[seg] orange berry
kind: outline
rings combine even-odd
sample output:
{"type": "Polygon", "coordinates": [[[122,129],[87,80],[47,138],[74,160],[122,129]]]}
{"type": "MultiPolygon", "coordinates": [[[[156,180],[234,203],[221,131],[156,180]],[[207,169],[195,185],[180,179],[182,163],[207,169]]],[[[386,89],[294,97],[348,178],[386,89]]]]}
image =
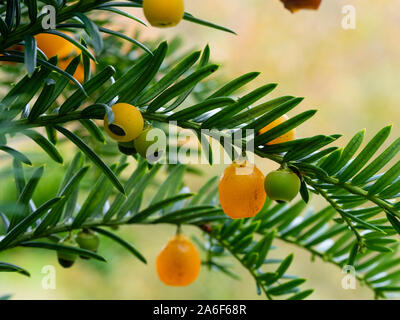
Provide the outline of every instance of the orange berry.
{"type": "MultiPolygon", "coordinates": [[[[58,65],[61,69],[65,70],[73,58],[81,54],[81,50],[70,42],[63,38],[57,35],[45,33],[42,33],[35,36],[37,42],[37,46],[45,53],[48,58],[58,55],[58,65]]],[[[77,68],[73,76],[80,82],[84,82],[84,68],[82,63],[80,63],[77,68]]],[[[94,62],[91,59],[91,71],[94,71],[96,66],[94,62]]],[[[68,32],[64,32],[71,37],[73,37],[73,34],[68,32]]]]}
{"type": "MultiPolygon", "coordinates": [[[[8,50],[13,50],[23,52],[24,50],[24,46],[22,45],[14,45],[7,49],[8,50]]],[[[14,62],[6,61],[1,61],[2,64],[9,65],[15,65],[18,63],[14,62]]],[[[3,54],[0,54],[0,56],[3,56],[3,54]]]]}
{"type": "MultiPolygon", "coordinates": [[[[65,58],[73,51],[75,47],[72,43],[60,36],[52,34],[46,33],[42,33],[35,36],[37,42],[37,46],[43,51],[48,59],[57,55],[59,59],[65,58]]],[[[64,33],[72,37],[73,35],[70,33],[66,32],[64,33]]]]}
{"type": "MultiPolygon", "coordinates": [[[[296,132],[294,128],[281,136],[267,143],[266,144],[266,145],[270,145],[282,143],[294,140],[296,132]]],[[[275,120],[263,128],[259,130],[258,134],[260,135],[270,130],[288,120],[290,118],[286,115],[284,115],[279,118],[275,120]]]]}
{"type": "Polygon", "coordinates": [[[178,234],[170,239],[169,241],[157,256],[156,263],[157,274],[161,281],[170,286],[186,286],[194,282],[200,273],[201,261],[198,251],[189,238],[182,234],[178,234]]]}
{"type": "Polygon", "coordinates": [[[321,0],[281,0],[286,8],[293,13],[301,9],[308,9],[317,10],[321,4],[321,0]]]}
{"type": "MultiPolygon", "coordinates": [[[[81,50],[78,48],[74,48],[73,52],[73,56],[70,56],[66,58],[62,59],[58,62],[58,66],[62,69],[65,70],[71,62],[75,57],[81,54],[81,50]]],[[[84,80],[84,67],[82,62],[77,66],[77,67],[73,75],[75,79],[82,83],[84,80]]],[[[90,60],[91,70],[92,74],[95,70],[96,66],[95,62],[91,59],[90,60]]],[[[81,60],[82,61],[82,57],[81,60]]]]}
{"type": "Polygon", "coordinates": [[[222,209],[224,213],[233,219],[247,218],[255,216],[263,207],[266,199],[266,194],[264,188],[264,174],[255,166],[251,166],[246,162],[241,163],[234,163],[225,169],[224,173],[219,183],[219,198],[222,209]]]}

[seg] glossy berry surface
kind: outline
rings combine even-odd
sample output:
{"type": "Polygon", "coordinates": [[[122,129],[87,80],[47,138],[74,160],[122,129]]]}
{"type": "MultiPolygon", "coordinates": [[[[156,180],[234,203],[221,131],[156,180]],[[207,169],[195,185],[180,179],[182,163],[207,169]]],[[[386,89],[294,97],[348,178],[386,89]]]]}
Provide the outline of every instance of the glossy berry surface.
{"type": "Polygon", "coordinates": [[[157,274],[161,281],[167,285],[172,286],[185,286],[189,285],[195,281],[200,273],[201,263],[200,257],[197,249],[190,240],[189,238],[181,234],[178,234],[170,239],[169,241],[157,256],[156,263],[157,274]]]}
{"type": "MultiPolygon", "coordinates": [[[[294,140],[296,132],[294,128],[284,134],[266,143],[266,145],[272,145],[286,142],[294,140]]],[[[284,115],[279,118],[275,120],[260,130],[259,130],[258,134],[260,135],[271,130],[272,129],[283,123],[289,119],[289,117],[285,115],[284,115]]]]}
{"type": "Polygon", "coordinates": [[[143,0],[143,10],[146,18],[152,26],[163,28],[172,27],[178,24],[182,20],[184,13],[184,4],[183,0],[143,0]]]}
{"type": "Polygon", "coordinates": [[[91,251],[96,252],[97,252],[100,242],[100,240],[98,236],[95,232],[88,230],[80,230],[82,231],[78,232],[75,238],[76,243],[78,244],[80,248],[91,251]]]}
{"type": "Polygon", "coordinates": [[[133,155],[137,153],[137,149],[136,151],[134,144],[134,141],[131,141],[127,142],[119,142],[118,144],[118,148],[121,153],[128,155],[133,155]]]}
{"type": "MultiPolygon", "coordinates": [[[[77,258],[77,255],[73,253],[62,251],[57,251],[57,256],[59,264],[64,268],[70,268],[75,262],[77,258]]],[[[65,240],[67,241],[60,241],[60,244],[70,246],[75,246],[75,243],[69,240],[65,240]]]]}
{"type": "MultiPolygon", "coordinates": [[[[45,54],[48,58],[53,57],[57,55],[59,60],[68,56],[72,53],[75,47],[72,43],[60,36],[53,34],[45,33],[41,33],[35,36],[35,38],[38,46],[45,54]]],[[[72,37],[73,36],[71,33],[65,32],[65,34],[72,37]]]]}
{"type": "Polygon", "coordinates": [[[142,116],[139,110],[135,107],[129,104],[125,103],[118,103],[114,105],[113,104],[112,108],[114,115],[114,120],[110,125],[108,122],[107,115],[105,116],[104,121],[104,126],[107,133],[111,138],[119,142],[128,142],[133,140],[139,136],[143,129],[144,125],[144,121],[142,116]]]}
{"type": "MultiPolygon", "coordinates": [[[[75,47],[74,48],[69,56],[58,61],[58,65],[61,69],[65,70],[75,57],[81,55],[81,51],[79,48],[75,47]]],[[[80,82],[83,83],[84,79],[84,69],[82,55],[81,57],[81,61],[78,65],[73,75],[75,79],[76,79],[80,82]]],[[[91,73],[94,73],[96,69],[96,65],[94,61],[90,58],[90,67],[91,73]]]]}
{"type": "Polygon", "coordinates": [[[287,9],[293,13],[297,12],[298,10],[305,9],[309,9],[316,10],[318,9],[320,5],[322,0],[281,0],[281,1],[287,9]]]}
{"type": "Polygon", "coordinates": [[[299,192],[301,183],[299,178],[296,174],[289,170],[285,169],[286,170],[280,170],[274,171],[268,174],[265,179],[265,189],[268,196],[271,200],[281,201],[284,202],[288,202],[292,200],[296,197],[299,192]]]}
{"type": "Polygon", "coordinates": [[[226,168],[219,183],[219,198],[221,206],[225,214],[234,219],[246,218],[255,216],[263,207],[266,199],[266,194],[264,188],[264,174],[255,166],[250,165],[246,162],[241,163],[234,163],[226,168]]]}
{"type": "Polygon", "coordinates": [[[157,161],[161,156],[163,152],[158,146],[161,138],[165,136],[162,130],[158,128],[149,127],[142,132],[134,141],[134,147],[139,154],[143,157],[147,159],[148,162],[153,163],[157,161]]]}

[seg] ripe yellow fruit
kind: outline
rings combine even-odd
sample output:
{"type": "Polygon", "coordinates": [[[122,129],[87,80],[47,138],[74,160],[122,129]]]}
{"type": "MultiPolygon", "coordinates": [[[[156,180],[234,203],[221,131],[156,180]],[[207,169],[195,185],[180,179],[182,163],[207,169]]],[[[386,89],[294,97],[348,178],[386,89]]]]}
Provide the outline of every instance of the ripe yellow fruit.
{"type": "MultiPolygon", "coordinates": [[[[294,140],[296,132],[294,128],[281,136],[267,143],[266,144],[266,145],[270,145],[282,143],[294,140]]],[[[260,135],[270,130],[288,120],[290,118],[286,115],[284,115],[279,118],[275,120],[263,128],[259,130],[258,134],[260,135]]]]}
{"type": "Polygon", "coordinates": [[[183,0],[143,0],[143,10],[146,18],[152,26],[163,28],[171,27],[176,25],[182,20],[184,13],[184,4],[183,0]]]}
{"type": "MultiPolygon", "coordinates": [[[[62,59],[58,62],[58,66],[62,69],[65,70],[71,62],[75,57],[81,54],[81,50],[80,49],[75,47],[73,50],[72,55],[71,55],[66,58],[62,59]]],[[[81,62],[77,67],[73,75],[75,79],[82,83],[84,80],[84,67],[82,62],[82,58],[81,57],[81,62]]],[[[94,61],[90,59],[91,71],[92,74],[95,71],[96,67],[96,65],[94,61]]]]}
{"type": "MultiPolygon", "coordinates": [[[[67,57],[73,51],[75,47],[72,43],[60,36],[52,34],[46,33],[42,33],[35,36],[37,42],[37,46],[43,51],[48,59],[57,55],[59,59],[67,57]]],[[[73,35],[70,33],[66,32],[64,33],[72,37],[73,35]]]]}
{"type": "Polygon", "coordinates": [[[128,142],[133,140],[140,135],[143,130],[144,125],[144,121],[141,112],[135,107],[129,104],[125,103],[118,103],[114,105],[113,104],[112,108],[114,115],[114,120],[110,125],[108,122],[107,115],[105,116],[104,121],[104,126],[106,131],[111,138],[119,142],[128,142]]]}
{"type": "Polygon", "coordinates": [[[156,263],[156,268],[158,276],[163,283],[170,286],[187,286],[194,282],[200,273],[201,261],[198,251],[189,238],[182,234],[178,234],[170,239],[166,245],[157,256],[156,263]]]}
{"type": "Polygon", "coordinates": [[[321,4],[321,0],[281,0],[281,1],[287,9],[293,13],[301,9],[308,9],[317,10],[321,4]]]}
{"type": "Polygon", "coordinates": [[[255,216],[263,207],[266,199],[266,194],[264,188],[264,174],[255,166],[251,166],[246,162],[241,163],[234,163],[225,169],[224,173],[219,183],[219,198],[222,209],[224,213],[233,219],[247,218],[255,216]]]}

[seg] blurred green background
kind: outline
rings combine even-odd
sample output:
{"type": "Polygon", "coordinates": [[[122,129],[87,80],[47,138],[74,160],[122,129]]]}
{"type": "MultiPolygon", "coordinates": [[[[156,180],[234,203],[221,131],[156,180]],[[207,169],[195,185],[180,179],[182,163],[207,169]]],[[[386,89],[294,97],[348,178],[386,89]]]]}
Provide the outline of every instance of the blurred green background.
{"type": "MultiPolygon", "coordinates": [[[[353,134],[363,128],[368,128],[367,137],[371,137],[380,128],[392,123],[394,136],[399,136],[400,102],[400,59],[400,45],[397,34],[400,27],[400,2],[396,0],[377,1],[373,0],[323,0],[319,11],[303,11],[293,14],[283,8],[279,0],[233,0],[204,1],[185,0],[186,7],[192,14],[233,28],[239,35],[232,35],[185,22],[172,29],[163,30],[140,28],[142,41],[160,36],[169,39],[179,34],[184,39],[186,49],[201,48],[207,43],[211,46],[212,59],[221,65],[220,73],[229,79],[250,71],[263,72],[248,89],[269,82],[280,83],[272,97],[288,94],[307,97],[296,112],[315,107],[320,110],[314,118],[298,130],[298,137],[322,133],[341,133],[345,135],[337,143],[343,146],[353,134]],[[356,10],[356,30],[346,30],[341,27],[343,5],[353,5],[356,10]]],[[[221,274],[202,269],[200,276],[194,284],[185,288],[167,287],[158,280],[154,264],[157,253],[175,231],[174,226],[155,226],[143,227],[122,227],[119,232],[141,250],[148,260],[148,265],[144,265],[129,254],[122,248],[104,240],[99,251],[108,259],[108,264],[92,261],[79,261],[73,269],[65,270],[58,266],[54,254],[26,249],[21,249],[0,253],[0,260],[15,263],[28,269],[32,276],[28,278],[15,274],[0,273],[0,294],[12,293],[16,299],[258,299],[253,279],[238,265],[232,260],[236,272],[242,276],[241,281],[235,281],[221,274]],[[56,269],[56,290],[46,290],[42,289],[42,267],[53,264],[56,269]]],[[[308,252],[278,242],[279,248],[272,254],[281,257],[291,252],[295,253],[295,262],[289,272],[308,279],[304,287],[316,289],[310,299],[372,299],[372,293],[358,284],[356,290],[343,290],[340,283],[344,275],[341,270],[317,260],[313,263],[308,252]]],[[[186,182],[193,191],[197,190],[208,176],[222,173],[223,166],[209,167],[204,165],[205,176],[201,178],[186,176],[186,182]]],[[[54,165],[41,187],[52,192],[51,185],[63,176],[58,166],[54,165]]],[[[0,184],[0,202],[12,195],[6,190],[13,182],[2,177],[0,184]]],[[[116,29],[122,27],[134,31],[138,27],[126,19],[120,19],[116,29]]],[[[257,164],[265,172],[276,167],[273,163],[258,159],[257,164]]],[[[199,234],[195,228],[184,228],[186,234],[199,234]]],[[[133,9],[132,13],[141,17],[140,9],[133,9]]],[[[312,205],[318,207],[322,204],[314,199],[312,205]]],[[[39,156],[36,162],[46,161],[39,156]]]]}

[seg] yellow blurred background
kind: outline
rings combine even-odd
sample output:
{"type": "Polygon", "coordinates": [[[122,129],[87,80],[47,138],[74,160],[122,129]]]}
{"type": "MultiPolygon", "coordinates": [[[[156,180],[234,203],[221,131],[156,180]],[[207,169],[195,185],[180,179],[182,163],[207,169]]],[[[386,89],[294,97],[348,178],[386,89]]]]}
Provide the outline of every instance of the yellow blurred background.
{"type": "MultiPolygon", "coordinates": [[[[297,131],[299,136],[334,133],[341,133],[345,136],[338,141],[338,145],[344,145],[359,129],[368,128],[367,137],[371,137],[376,131],[389,124],[394,124],[393,137],[399,137],[400,101],[400,90],[396,87],[400,82],[400,42],[397,35],[400,28],[400,2],[396,0],[377,1],[373,0],[323,0],[319,11],[303,11],[293,14],[284,9],[279,0],[205,0],[201,1],[185,0],[187,10],[196,16],[230,27],[237,32],[236,36],[183,21],[177,28],[162,30],[140,27],[142,40],[159,36],[169,39],[178,34],[184,39],[186,48],[202,48],[208,43],[211,48],[211,58],[221,65],[219,72],[229,79],[250,71],[262,71],[261,75],[247,88],[251,89],[268,82],[275,82],[280,84],[270,97],[291,95],[307,97],[296,112],[312,108],[320,109],[317,115],[297,131]],[[342,28],[342,7],[350,4],[356,9],[356,28],[348,30],[342,28]]],[[[63,270],[57,264],[53,253],[36,254],[34,250],[20,249],[0,254],[0,260],[15,263],[28,268],[33,276],[29,279],[16,274],[0,273],[0,294],[13,293],[15,298],[24,299],[258,299],[253,279],[233,260],[234,269],[242,278],[239,282],[203,268],[199,278],[193,285],[185,288],[175,288],[164,286],[157,278],[154,264],[156,255],[167,240],[175,231],[173,226],[123,227],[119,232],[145,254],[149,265],[142,264],[122,248],[105,240],[99,250],[108,260],[108,264],[91,261],[79,261],[73,269],[63,270]],[[44,276],[41,272],[44,265],[54,265],[56,269],[57,285],[56,290],[44,290],[41,283],[44,276]]],[[[310,299],[373,299],[372,292],[358,284],[356,290],[345,290],[341,288],[342,270],[318,260],[312,262],[309,253],[283,243],[278,243],[279,249],[274,251],[271,257],[283,257],[293,251],[295,255],[294,263],[289,272],[308,279],[304,287],[316,289],[310,299]]],[[[190,176],[185,180],[192,190],[196,191],[206,178],[194,179],[190,176]]],[[[122,17],[117,26],[134,30],[139,26],[122,17]]],[[[202,167],[210,176],[222,172],[223,166],[202,167]]],[[[276,167],[272,162],[258,160],[258,164],[265,172],[276,167]]],[[[199,234],[195,228],[185,228],[187,234],[199,234]]],[[[140,9],[132,9],[132,13],[143,18],[140,9]]],[[[320,207],[318,200],[314,205],[320,207]]]]}

